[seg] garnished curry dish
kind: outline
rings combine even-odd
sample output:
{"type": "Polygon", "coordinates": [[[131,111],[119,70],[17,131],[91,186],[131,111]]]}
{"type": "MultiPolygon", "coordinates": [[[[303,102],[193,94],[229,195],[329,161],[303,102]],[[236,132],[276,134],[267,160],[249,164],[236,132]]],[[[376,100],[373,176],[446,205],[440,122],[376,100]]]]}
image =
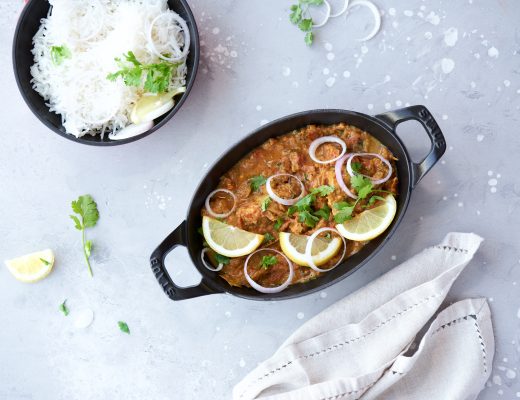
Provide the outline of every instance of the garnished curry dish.
{"type": "Polygon", "coordinates": [[[384,145],[368,133],[354,126],[341,123],[327,126],[310,125],[267,141],[249,153],[221,177],[218,187],[209,194],[201,213],[203,218],[202,231],[204,242],[201,259],[206,268],[216,272],[231,285],[251,287],[264,293],[276,293],[293,284],[300,284],[316,278],[339,265],[388,228],[395,216],[398,185],[394,156],[384,145]]]}

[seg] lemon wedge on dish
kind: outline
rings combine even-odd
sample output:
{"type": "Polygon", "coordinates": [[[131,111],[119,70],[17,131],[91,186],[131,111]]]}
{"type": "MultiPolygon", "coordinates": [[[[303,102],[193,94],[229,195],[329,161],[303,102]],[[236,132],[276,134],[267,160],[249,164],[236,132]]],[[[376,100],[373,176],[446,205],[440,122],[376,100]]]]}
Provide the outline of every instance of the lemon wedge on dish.
{"type": "Polygon", "coordinates": [[[392,195],[388,195],[385,199],[384,203],[374,208],[364,211],[353,218],[341,224],[336,225],[336,228],[342,236],[350,240],[357,241],[365,241],[373,239],[383,233],[389,226],[395,217],[397,206],[395,199],[392,195]]]}
{"type": "Polygon", "coordinates": [[[224,223],[204,215],[202,227],[205,240],[212,249],[219,254],[229,257],[238,257],[248,255],[259,247],[263,241],[263,235],[252,233],[224,223]]]}
{"type": "Polygon", "coordinates": [[[4,261],[11,274],[19,281],[27,283],[32,283],[40,281],[50,274],[52,270],[54,262],[54,255],[51,249],[47,249],[45,250],[29,254],[13,259],[4,261]]]}
{"type": "MultiPolygon", "coordinates": [[[[302,266],[309,266],[309,265],[305,257],[305,251],[309,236],[295,234],[284,232],[280,232],[279,237],[281,249],[288,258],[295,263],[302,266]]],[[[342,244],[342,240],[337,237],[330,239],[322,237],[316,237],[313,242],[311,252],[312,259],[315,265],[318,266],[323,265],[336,255],[341,248],[342,244]]]]}
{"type": "Polygon", "coordinates": [[[181,93],[185,92],[186,88],[184,87],[179,88],[179,89],[165,93],[159,94],[148,94],[144,95],[137,101],[132,110],[130,118],[132,123],[137,124],[152,121],[157,118],[166,113],[174,107],[175,103],[173,97],[181,93]]]}

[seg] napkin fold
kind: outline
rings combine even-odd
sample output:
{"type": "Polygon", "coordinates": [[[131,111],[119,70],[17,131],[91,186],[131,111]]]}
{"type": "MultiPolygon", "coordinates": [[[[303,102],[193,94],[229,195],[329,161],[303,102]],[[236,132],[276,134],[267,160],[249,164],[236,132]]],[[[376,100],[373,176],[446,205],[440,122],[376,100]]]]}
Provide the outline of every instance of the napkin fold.
{"type": "Polygon", "coordinates": [[[233,400],[266,399],[273,400],[434,399],[467,400],[476,398],[489,376],[494,352],[494,341],[489,308],[485,299],[467,299],[448,306],[432,320],[455,280],[472,258],[483,238],[471,233],[449,233],[440,244],[426,249],[361,289],[334,304],[304,324],[287,339],[271,358],[262,363],[234,387],[233,400]]]}

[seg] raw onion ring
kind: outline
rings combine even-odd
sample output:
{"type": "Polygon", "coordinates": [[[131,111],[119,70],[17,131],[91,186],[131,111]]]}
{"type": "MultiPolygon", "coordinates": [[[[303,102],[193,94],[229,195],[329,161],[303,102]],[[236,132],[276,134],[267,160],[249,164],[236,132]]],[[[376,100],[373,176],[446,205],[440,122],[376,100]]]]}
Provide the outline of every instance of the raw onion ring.
{"type": "Polygon", "coordinates": [[[246,279],[253,289],[263,293],[277,293],[282,291],[289,286],[293,278],[294,274],[294,269],[293,265],[289,259],[281,252],[277,250],[270,248],[262,248],[250,254],[246,259],[244,265],[244,274],[246,279]],[[289,267],[289,275],[287,279],[284,283],[279,286],[275,287],[264,287],[257,283],[252,279],[248,273],[247,269],[248,263],[251,257],[255,254],[262,251],[271,251],[276,253],[282,256],[286,261],[289,267]]]}
{"type": "MultiPolygon", "coordinates": [[[[312,27],[315,28],[319,28],[325,25],[328,21],[330,17],[331,7],[328,1],[327,0],[323,0],[323,4],[325,7],[325,15],[323,21],[317,24],[313,24],[312,27]]],[[[315,19],[313,18],[312,18],[313,20],[315,19]]]]}
{"type": "Polygon", "coordinates": [[[236,206],[236,197],[234,193],[229,190],[225,189],[217,189],[213,191],[206,197],[205,203],[205,207],[207,211],[212,217],[217,218],[225,218],[231,214],[234,210],[236,206]],[[215,213],[212,209],[209,202],[212,196],[219,192],[223,192],[228,194],[232,197],[234,202],[233,206],[229,212],[225,213],[215,213]]]}
{"type": "Polygon", "coordinates": [[[324,136],[314,140],[309,147],[309,155],[313,161],[318,163],[323,164],[331,163],[339,159],[346,153],[347,149],[346,143],[341,139],[337,137],[333,136],[324,136]],[[332,159],[323,161],[318,159],[315,154],[317,149],[320,145],[326,143],[337,143],[342,147],[342,151],[340,155],[332,159]]]}
{"type": "Polygon", "coordinates": [[[342,9],[340,11],[333,14],[330,14],[329,18],[334,18],[340,16],[346,12],[349,6],[349,4],[350,0],[344,0],[344,5],[342,9]]]}
{"type": "Polygon", "coordinates": [[[215,268],[207,263],[204,256],[209,249],[210,248],[204,248],[201,252],[201,260],[204,266],[209,270],[213,272],[218,272],[223,269],[223,264],[221,263],[220,262],[216,268],[215,268]]]}
{"type": "Polygon", "coordinates": [[[367,41],[371,39],[379,32],[381,25],[381,16],[379,11],[376,5],[370,1],[366,0],[354,0],[348,5],[347,9],[346,18],[348,18],[348,10],[356,6],[362,6],[367,7],[372,14],[374,19],[374,26],[372,30],[368,35],[363,38],[357,39],[359,41],[367,41]]]}
{"type": "Polygon", "coordinates": [[[346,252],[346,243],[344,238],[337,230],[333,228],[324,227],[317,230],[308,238],[305,250],[305,257],[307,262],[312,269],[318,272],[327,272],[333,269],[340,264],[344,257],[346,252]],[[336,233],[342,239],[343,245],[343,251],[342,255],[336,263],[331,268],[327,269],[322,269],[316,266],[312,259],[312,254],[311,256],[313,242],[317,236],[321,233],[327,231],[336,233]]]}
{"type": "Polygon", "coordinates": [[[347,171],[350,176],[354,176],[355,174],[352,168],[351,164],[354,157],[360,157],[371,156],[375,157],[379,159],[386,165],[388,169],[388,173],[384,178],[380,179],[373,179],[372,177],[362,174],[358,174],[364,177],[369,178],[375,186],[376,185],[381,184],[385,182],[391,177],[393,170],[390,162],[380,155],[375,153],[354,153],[350,155],[347,161],[346,167],[347,171]]]}
{"type": "MultiPolygon", "coordinates": [[[[147,33],[147,42],[149,46],[151,52],[158,57],[166,61],[175,62],[180,60],[186,57],[189,51],[190,43],[190,36],[188,27],[185,21],[176,13],[173,11],[169,10],[160,14],[154,18],[149,27],[147,33]],[[176,55],[174,55],[171,57],[167,57],[160,53],[157,49],[153,40],[152,34],[153,28],[156,22],[161,18],[166,16],[170,16],[175,22],[177,22],[181,29],[184,34],[184,42],[182,51],[176,55]]],[[[178,46],[172,46],[172,41],[168,42],[170,46],[178,48],[178,46]]]]}
{"type": "Polygon", "coordinates": [[[335,170],[336,179],[341,189],[350,197],[354,199],[358,199],[358,196],[352,193],[344,182],[342,174],[342,167],[345,162],[345,160],[351,156],[351,154],[346,154],[336,161],[335,170]]]}
{"type": "Polygon", "coordinates": [[[290,206],[294,204],[304,196],[305,192],[305,187],[301,180],[295,176],[290,174],[283,174],[279,174],[273,175],[268,178],[266,182],[266,190],[270,198],[280,204],[286,206],[290,206]],[[301,188],[301,192],[299,196],[295,198],[291,199],[285,199],[280,197],[275,194],[271,186],[271,179],[281,176],[286,176],[291,177],[297,180],[301,188]]]}

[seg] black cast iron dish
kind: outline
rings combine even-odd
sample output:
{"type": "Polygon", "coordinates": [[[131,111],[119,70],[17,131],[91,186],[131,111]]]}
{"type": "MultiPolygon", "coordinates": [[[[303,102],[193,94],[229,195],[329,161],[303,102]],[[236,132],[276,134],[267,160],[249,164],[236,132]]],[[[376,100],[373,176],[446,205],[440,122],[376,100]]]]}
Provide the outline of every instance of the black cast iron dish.
{"type": "Polygon", "coordinates": [[[263,126],[229,149],[213,166],[202,181],[195,193],[189,207],[187,217],[155,250],[150,257],[152,270],[165,293],[173,300],[181,300],[216,293],[226,292],[240,297],[257,300],[274,300],[287,299],[302,296],[324,288],[346,277],[365,264],[377,253],[394,233],[404,214],[410,200],[411,192],[445,152],[446,146],[444,136],[430,112],[423,106],[413,106],[377,115],[375,117],[351,111],[339,110],[318,110],[303,112],[287,116],[263,126]],[[333,124],[343,122],[353,125],[368,132],[389,148],[398,159],[396,163],[399,182],[398,210],[392,224],[382,235],[371,241],[358,253],[348,258],[340,265],[316,279],[307,283],[292,285],[280,293],[272,294],[264,294],[249,288],[231,286],[216,273],[208,270],[201,262],[202,238],[197,230],[202,224],[200,211],[208,194],[216,187],[221,176],[245,155],[271,137],[275,137],[310,124],[333,124]],[[191,287],[179,287],[173,283],[164,265],[164,259],[171,250],[180,245],[187,247],[192,261],[202,276],[201,284],[191,287]],[[414,163],[395,131],[398,124],[407,120],[417,120],[422,124],[431,141],[432,146],[427,156],[419,163],[414,163]]]}
{"type": "Polygon", "coordinates": [[[94,136],[88,135],[78,138],[66,132],[61,122],[61,116],[50,111],[44,100],[32,87],[30,69],[34,62],[31,51],[33,47],[32,40],[40,26],[40,20],[48,15],[50,5],[47,0],[32,0],[24,7],[17,24],[13,41],[12,55],[15,78],[19,89],[26,103],[38,119],[50,129],[61,136],[78,143],[100,146],[109,146],[125,144],[145,137],[162,127],[180,108],[189,94],[195,80],[200,56],[200,49],[198,33],[195,19],[188,5],[186,0],[168,0],[169,8],[179,14],[187,22],[191,39],[189,54],[187,60],[186,92],[181,95],[175,97],[175,106],[167,113],[155,120],[155,125],[147,132],[127,139],[119,140],[112,140],[107,137],[103,139],[98,135],[94,136]]]}

